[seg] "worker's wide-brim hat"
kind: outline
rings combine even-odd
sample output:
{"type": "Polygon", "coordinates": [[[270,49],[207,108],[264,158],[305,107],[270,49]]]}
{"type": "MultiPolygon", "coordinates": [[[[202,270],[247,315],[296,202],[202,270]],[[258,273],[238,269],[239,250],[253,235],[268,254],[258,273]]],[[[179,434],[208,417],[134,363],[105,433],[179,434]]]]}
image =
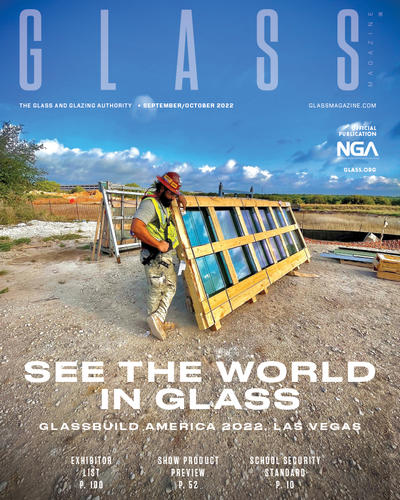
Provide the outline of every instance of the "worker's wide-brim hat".
{"type": "Polygon", "coordinates": [[[169,172],[161,176],[157,176],[157,180],[161,182],[164,186],[172,192],[177,195],[181,195],[179,190],[181,186],[180,178],[178,174],[174,172],[169,172]]]}

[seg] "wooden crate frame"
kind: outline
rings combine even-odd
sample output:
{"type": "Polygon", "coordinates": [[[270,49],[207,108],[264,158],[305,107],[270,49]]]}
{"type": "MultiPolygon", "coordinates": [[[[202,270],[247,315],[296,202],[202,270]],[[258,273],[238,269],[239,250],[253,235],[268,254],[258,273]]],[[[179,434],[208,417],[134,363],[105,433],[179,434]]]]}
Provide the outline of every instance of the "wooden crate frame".
{"type": "Polygon", "coordinates": [[[199,196],[187,196],[187,208],[207,209],[215,230],[217,241],[204,245],[192,246],[180,210],[175,201],[172,206],[172,213],[180,244],[180,257],[186,261],[184,276],[190,296],[198,326],[201,330],[209,328],[216,330],[221,328],[221,319],[246,302],[255,302],[258,293],[266,293],[269,286],[284,275],[297,268],[302,264],[310,261],[310,254],[289,203],[255,199],[241,198],[230,198],[199,196]],[[197,263],[196,258],[217,253],[222,252],[233,284],[221,291],[210,297],[206,293],[197,263]],[[247,245],[257,270],[255,274],[239,281],[230,255],[228,250],[247,245]],[[232,239],[225,239],[216,212],[216,208],[228,208],[234,210],[241,227],[243,235],[232,239]],[[262,269],[252,244],[264,239],[275,263],[262,269]],[[254,208],[255,214],[262,231],[254,234],[249,234],[241,212],[241,208],[254,208]],[[299,249],[296,240],[292,238],[296,251],[293,255],[289,255],[285,240],[281,235],[296,230],[304,247],[299,249]],[[276,235],[280,238],[287,257],[278,262],[268,240],[276,235]],[[277,207],[282,214],[283,220],[287,220],[282,211],[283,206],[288,208],[295,223],[281,228],[271,207],[277,207]],[[260,215],[259,208],[267,208],[270,213],[275,224],[275,229],[267,230],[260,215]]]}

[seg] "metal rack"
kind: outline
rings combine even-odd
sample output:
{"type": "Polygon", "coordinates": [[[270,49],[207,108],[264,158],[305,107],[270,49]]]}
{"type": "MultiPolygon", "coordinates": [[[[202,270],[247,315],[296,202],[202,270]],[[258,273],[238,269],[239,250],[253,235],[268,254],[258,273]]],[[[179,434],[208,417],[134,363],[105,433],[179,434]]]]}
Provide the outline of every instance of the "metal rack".
{"type": "Polygon", "coordinates": [[[105,182],[99,182],[98,187],[103,196],[102,203],[97,222],[92,254],[92,260],[99,259],[100,252],[115,255],[117,262],[121,262],[120,251],[135,249],[140,247],[140,242],[135,238],[131,236],[129,232],[132,220],[140,202],[143,193],[130,190],[129,186],[115,184],[107,181],[105,182]]]}

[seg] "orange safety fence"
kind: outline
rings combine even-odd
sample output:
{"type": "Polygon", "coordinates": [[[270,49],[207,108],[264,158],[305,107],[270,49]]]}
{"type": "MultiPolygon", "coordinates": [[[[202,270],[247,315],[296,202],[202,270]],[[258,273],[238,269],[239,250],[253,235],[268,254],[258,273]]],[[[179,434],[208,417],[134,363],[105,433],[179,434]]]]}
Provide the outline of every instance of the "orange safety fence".
{"type": "Polygon", "coordinates": [[[52,203],[49,199],[49,203],[31,204],[34,211],[39,214],[44,212],[54,216],[69,220],[88,220],[97,221],[98,216],[101,205],[101,203],[52,203]]]}

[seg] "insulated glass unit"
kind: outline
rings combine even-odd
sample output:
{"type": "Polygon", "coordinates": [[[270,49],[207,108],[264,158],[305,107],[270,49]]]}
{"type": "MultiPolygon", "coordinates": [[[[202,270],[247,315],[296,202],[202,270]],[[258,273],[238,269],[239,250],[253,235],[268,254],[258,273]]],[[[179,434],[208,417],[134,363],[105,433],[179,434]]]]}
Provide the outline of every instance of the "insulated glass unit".
{"type": "Polygon", "coordinates": [[[297,245],[297,247],[299,250],[299,251],[306,247],[305,246],[301,237],[299,230],[295,230],[290,233],[294,239],[297,245]]]}
{"type": "Polygon", "coordinates": [[[249,208],[243,209],[242,207],[241,211],[248,233],[251,234],[257,233],[262,231],[260,224],[258,220],[254,209],[253,208],[249,208]]]}
{"type": "Polygon", "coordinates": [[[287,250],[288,250],[289,255],[292,255],[297,252],[296,247],[290,232],[286,233],[284,233],[283,236],[285,240],[287,250]]]}
{"type": "Polygon", "coordinates": [[[257,258],[259,262],[262,269],[263,269],[273,264],[274,262],[270,252],[267,244],[265,240],[263,240],[253,243],[253,244],[257,258]]]}
{"type": "Polygon", "coordinates": [[[266,230],[271,230],[276,228],[275,224],[270,211],[269,208],[265,207],[267,208],[260,208],[259,211],[260,214],[266,230]]]}
{"type": "Polygon", "coordinates": [[[276,220],[279,226],[282,227],[286,225],[287,225],[280,210],[279,211],[279,207],[272,207],[273,212],[276,220]]]}
{"type": "Polygon", "coordinates": [[[206,293],[209,297],[213,296],[227,287],[231,286],[232,282],[229,275],[223,255],[219,254],[213,254],[198,258],[196,260],[201,277],[206,293]]]}
{"type": "Polygon", "coordinates": [[[205,209],[188,209],[185,215],[183,215],[183,219],[190,242],[192,247],[206,244],[216,241],[215,232],[208,214],[205,209]]]}
{"type": "Polygon", "coordinates": [[[283,207],[282,210],[284,216],[286,220],[287,225],[294,225],[295,223],[295,221],[291,212],[289,208],[287,207],[283,207]]]}
{"type": "Polygon", "coordinates": [[[229,250],[229,253],[239,281],[244,279],[256,272],[256,268],[247,246],[239,246],[241,247],[236,247],[229,250]]]}
{"type": "Polygon", "coordinates": [[[223,235],[225,239],[230,239],[235,238],[239,236],[243,236],[243,232],[238,219],[236,212],[232,209],[222,209],[218,208],[215,211],[222,230],[223,235]]]}
{"type": "Polygon", "coordinates": [[[280,236],[275,236],[268,239],[270,244],[277,261],[279,262],[287,257],[282,242],[279,237],[280,236]]]}

